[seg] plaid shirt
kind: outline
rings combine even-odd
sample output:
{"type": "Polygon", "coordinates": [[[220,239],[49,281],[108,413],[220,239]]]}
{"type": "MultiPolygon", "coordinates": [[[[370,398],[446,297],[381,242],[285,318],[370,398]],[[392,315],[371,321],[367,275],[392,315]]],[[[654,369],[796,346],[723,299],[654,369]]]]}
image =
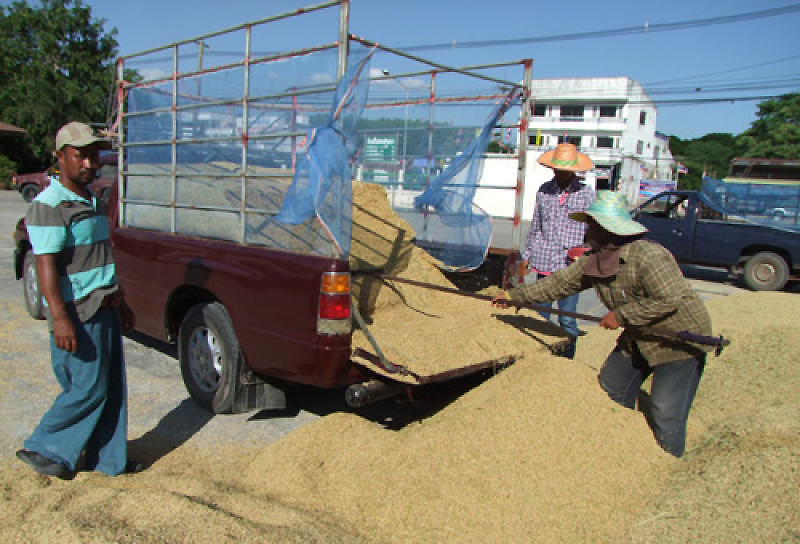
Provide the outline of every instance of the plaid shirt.
{"type": "Polygon", "coordinates": [[[548,274],[568,266],[567,250],[572,247],[583,245],[585,235],[588,225],[569,219],[569,213],[585,211],[596,197],[592,188],[580,182],[575,176],[563,193],[559,187],[555,179],[543,184],[537,193],[533,216],[522,257],[536,272],[548,274]]]}
{"type": "Polygon", "coordinates": [[[634,342],[651,366],[686,359],[714,348],[686,343],[679,340],[646,333],[637,327],[650,325],[654,327],[703,335],[711,335],[712,331],[710,317],[702,301],[686,279],[669,251],[654,242],[639,240],[625,245],[620,252],[620,270],[616,275],[608,278],[585,277],[582,270],[587,257],[582,257],[566,268],[539,281],[507,291],[510,298],[517,301],[544,302],[554,301],[593,287],[602,303],[610,310],[614,311],[618,321],[625,328],[616,345],[625,353],[631,353],[634,342]]]}

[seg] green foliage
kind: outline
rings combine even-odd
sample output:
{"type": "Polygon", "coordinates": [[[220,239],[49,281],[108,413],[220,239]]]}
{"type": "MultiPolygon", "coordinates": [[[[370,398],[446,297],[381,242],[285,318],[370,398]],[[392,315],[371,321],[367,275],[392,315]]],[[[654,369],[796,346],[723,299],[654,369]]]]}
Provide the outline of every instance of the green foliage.
{"type": "Polygon", "coordinates": [[[772,99],[759,103],[758,119],[752,123],[750,128],[739,136],[739,144],[742,150],[741,156],[747,157],[795,159],[800,159],[800,91],[784,95],[776,99],[772,99]]]}
{"type": "Polygon", "coordinates": [[[111,95],[114,78],[114,59],[117,53],[116,28],[107,33],[104,29],[105,21],[92,18],[90,7],[82,4],[81,0],[41,0],[40,7],[32,7],[24,0],[0,7],[0,107],[0,118],[26,129],[27,133],[18,158],[28,170],[43,167],[51,162],[55,131],[68,121],[105,122],[108,101],[111,95]]]}
{"type": "Polygon", "coordinates": [[[17,166],[15,162],[3,155],[0,155],[0,189],[9,189],[11,186],[11,177],[15,174],[17,166]]]}
{"type": "Polygon", "coordinates": [[[673,157],[688,167],[690,173],[679,176],[679,189],[700,189],[703,173],[712,177],[722,178],[727,175],[731,159],[737,156],[739,149],[736,137],[728,133],[711,133],[696,139],[684,140],[674,136],[670,136],[669,145],[673,157]]]}
{"type": "Polygon", "coordinates": [[[489,142],[487,151],[491,153],[499,153],[510,154],[515,153],[513,149],[507,145],[497,140],[494,139],[489,142]]]}

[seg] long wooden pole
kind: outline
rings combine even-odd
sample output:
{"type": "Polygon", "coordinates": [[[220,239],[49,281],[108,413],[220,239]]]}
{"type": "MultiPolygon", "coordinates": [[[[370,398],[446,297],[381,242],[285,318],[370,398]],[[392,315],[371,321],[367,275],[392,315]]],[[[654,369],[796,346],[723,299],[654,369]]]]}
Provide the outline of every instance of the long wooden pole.
{"type": "MultiPolygon", "coordinates": [[[[721,336],[708,336],[691,333],[687,331],[676,331],[648,326],[638,327],[639,330],[662,336],[677,338],[683,341],[706,345],[717,346],[716,355],[720,353],[722,348],[730,344],[730,340],[721,336]]],[[[378,274],[378,277],[385,281],[403,283],[419,287],[487,301],[492,301],[495,297],[461,289],[446,287],[390,275],[378,274]]],[[[598,323],[602,321],[602,317],[557,309],[547,306],[530,303],[507,300],[506,304],[518,308],[523,308],[560,315],[564,315],[598,323]]]]}

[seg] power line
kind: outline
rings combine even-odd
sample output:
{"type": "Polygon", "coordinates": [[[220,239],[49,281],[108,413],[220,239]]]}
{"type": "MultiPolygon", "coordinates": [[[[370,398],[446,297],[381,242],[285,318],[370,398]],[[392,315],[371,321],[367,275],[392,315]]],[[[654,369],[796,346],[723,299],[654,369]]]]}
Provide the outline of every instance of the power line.
{"type": "Polygon", "coordinates": [[[653,85],[657,85],[665,83],[671,83],[689,80],[728,73],[741,71],[753,68],[775,64],[789,60],[800,58],[800,54],[797,54],[769,61],[761,62],[754,64],[713,72],[664,80],[645,83],[642,84],[648,86],[653,85]]]}
{"type": "Polygon", "coordinates": [[[792,4],[787,6],[731,15],[653,24],[646,22],[642,25],[630,26],[604,30],[592,31],[576,31],[565,34],[560,34],[522,38],[487,40],[459,42],[455,41],[420,45],[399,46],[395,48],[400,50],[409,51],[486,47],[549,42],[584,40],[635,34],[662,32],[716,25],[727,24],[750,20],[784,15],[800,11],[800,4],[792,4]]]}
{"type": "MultiPolygon", "coordinates": [[[[668,106],[671,105],[684,105],[699,104],[720,103],[727,102],[731,103],[745,101],[759,101],[779,98],[783,95],[758,95],[756,96],[724,97],[716,98],[691,98],[675,99],[653,100],[652,102],[656,104],[668,106]]],[[[637,102],[629,102],[629,104],[637,104],[637,102]]],[[[642,102],[639,104],[647,104],[647,102],[642,102]]]]}

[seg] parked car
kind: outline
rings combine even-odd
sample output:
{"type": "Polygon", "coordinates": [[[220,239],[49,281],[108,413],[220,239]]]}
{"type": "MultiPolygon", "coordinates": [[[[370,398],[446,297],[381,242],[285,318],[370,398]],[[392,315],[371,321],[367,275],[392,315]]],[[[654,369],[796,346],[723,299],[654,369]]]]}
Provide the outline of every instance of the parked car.
{"type": "Polygon", "coordinates": [[[793,218],[798,216],[798,209],[789,207],[777,207],[769,210],[769,215],[773,220],[778,221],[782,221],[784,218],[789,217],[793,218]]]}
{"type": "Polygon", "coordinates": [[[744,283],[753,290],[781,290],[789,279],[796,279],[800,273],[800,232],[793,232],[726,216],[716,210],[704,194],[694,191],[667,191],[657,195],[632,211],[633,217],[649,229],[646,238],[656,241],[668,249],[679,263],[703,265],[728,269],[732,272],[741,271],[744,283]]]}
{"type": "MultiPolygon", "coordinates": [[[[18,175],[11,181],[27,203],[30,202],[43,190],[49,185],[51,176],[57,177],[59,173],[57,162],[44,171],[18,175]]],[[[117,176],[117,152],[101,152],[97,177],[90,185],[95,194],[105,202],[108,202],[111,188],[117,176]]]]}

